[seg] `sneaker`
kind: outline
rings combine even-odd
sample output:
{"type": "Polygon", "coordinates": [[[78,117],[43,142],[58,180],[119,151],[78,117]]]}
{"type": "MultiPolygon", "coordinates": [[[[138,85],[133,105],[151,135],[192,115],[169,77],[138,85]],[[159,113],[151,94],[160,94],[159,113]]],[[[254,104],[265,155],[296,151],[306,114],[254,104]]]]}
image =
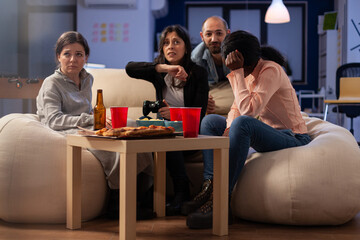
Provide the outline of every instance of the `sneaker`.
{"type": "MultiPolygon", "coordinates": [[[[191,229],[207,229],[212,228],[213,218],[213,196],[212,193],[210,199],[195,212],[191,213],[187,218],[186,222],[187,226],[191,229]]],[[[229,204],[228,217],[228,224],[231,225],[233,220],[231,209],[229,204]]]]}
{"type": "Polygon", "coordinates": [[[186,202],[183,203],[181,210],[181,214],[186,216],[193,212],[194,212],[209,200],[212,194],[213,190],[213,184],[211,179],[207,179],[203,182],[202,189],[193,199],[193,200],[186,202]]]}

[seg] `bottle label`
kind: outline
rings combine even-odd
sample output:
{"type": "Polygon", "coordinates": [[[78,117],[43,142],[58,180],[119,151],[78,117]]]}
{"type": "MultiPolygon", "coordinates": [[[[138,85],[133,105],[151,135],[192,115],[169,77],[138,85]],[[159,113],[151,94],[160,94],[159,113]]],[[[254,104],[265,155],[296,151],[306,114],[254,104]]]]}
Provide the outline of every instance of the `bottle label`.
{"type": "Polygon", "coordinates": [[[104,107],[103,109],[99,109],[95,110],[94,108],[94,130],[98,130],[106,127],[106,110],[104,107]]]}

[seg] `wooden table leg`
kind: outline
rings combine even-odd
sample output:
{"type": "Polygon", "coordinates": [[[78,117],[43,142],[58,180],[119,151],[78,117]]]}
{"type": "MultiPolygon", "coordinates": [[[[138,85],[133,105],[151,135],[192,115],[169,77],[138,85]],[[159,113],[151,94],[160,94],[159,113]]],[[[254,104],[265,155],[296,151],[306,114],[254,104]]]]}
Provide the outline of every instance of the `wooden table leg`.
{"type": "Polygon", "coordinates": [[[77,229],[81,228],[81,154],[82,148],[73,146],[67,146],[67,154],[66,177],[66,212],[67,216],[66,221],[66,227],[70,229],[77,229]]]}
{"type": "Polygon", "coordinates": [[[157,152],[155,153],[154,164],[154,210],[156,213],[158,218],[159,217],[164,217],[165,215],[165,206],[166,184],[166,152],[157,152]]]}
{"type": "Polygon", "coordinates": [[[214,149],[214,162],[213,160],[214,167],[213,198],[213,234],[220,236],[228,235],[228,191],[229,179],[228,174],[229,170],[228,149],[214,149]]]}
{"type": "Polygon", "coordinates": [[[119,240],[136,240],[136,191],[137,187],[136,183],[137,179],[137,153],[120,153],[120,172],[119,201],[119,240]]]}

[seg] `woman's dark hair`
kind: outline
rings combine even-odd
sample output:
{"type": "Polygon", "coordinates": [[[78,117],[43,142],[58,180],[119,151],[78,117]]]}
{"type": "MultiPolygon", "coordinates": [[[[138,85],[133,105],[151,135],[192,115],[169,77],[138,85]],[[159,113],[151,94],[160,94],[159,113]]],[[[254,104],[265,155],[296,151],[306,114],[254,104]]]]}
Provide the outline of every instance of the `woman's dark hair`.
{"type": "Polygon", "coordinates": [[[273,61],[277,63],[281,66],[286,67],[287,64],[286,61],[285,57],[276,49],[274,47],[268,46],[262,46],[261,49],[261,58],[265,60],[269,60],[273,61]]]}
{"type": "Polygon", "coordinates": [[[241,31],[236,31],[227,35],[224,40],[221,48],[223,57],[226,58],[229,53],[233,51],[238,50],[243,55],[244,59],[244,66],[252,66],[257,63],[260,57],[266,60],[270,60],[275,62],[284,67],[286,63],[285,59],[279,51],[274,48],[270,46],[265,46],[261,47],[259,41],[257,37],[248,32],[239,30],[241,31]]]}
{"type": "Polygon", "coordinates": [[[86,57],[87,55],[88,57],[90,53],[90,49],[89,47],[86,39],[80,33],[73,31],[67,31],[69,32],[64,32],[59,38],[56,43],[55,48],[55,55],[56,61],[58,61],[57,58],[58,55],[60,55],[64,47],[67,45],[75,43],[78,43],[84,47],[86,57]]]}
{"type": "Polygon", "coordinates": [[[244,59],[244,66],[252,66],[257,63],[261,55],[261,51],[260,44],[258,40],[255,36],[248,32],[239,30],[231,33],[226,36],[222,44],[221,50],[223,58],[226,58],[229,53],[237,50],[243,55],[244,59]]]}
{"type": "Polygon", "coordinates": [[[191,57],[191,53],[192,49],[189,35],[186,29],[183,27],[179,25],[173,25],[166,27],[162,32],[160,38],[159,51],[159,55],[155,60],[156,63],[165,64],[169,64],[169,63],[166,59],[164,54],[163,49],[165,42],[166,37],[168,33],[174,32],[184,41],[185,45],[185,53],[183,58],[180,64],[183,68],[184,67],[185,71],[189,72],[190,69],[189,69],[192,64],[191,57]]]}

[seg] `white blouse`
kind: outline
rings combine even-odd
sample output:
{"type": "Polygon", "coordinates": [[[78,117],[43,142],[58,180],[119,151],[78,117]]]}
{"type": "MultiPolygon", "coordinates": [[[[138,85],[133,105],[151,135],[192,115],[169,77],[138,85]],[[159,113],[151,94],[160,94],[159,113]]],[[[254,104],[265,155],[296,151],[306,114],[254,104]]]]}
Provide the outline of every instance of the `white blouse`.
{"type": "Polygon", "coordinates": [[[168,87],[163,89],[163,94],[164,98],[169,105],[169,106],[174,107],[184,107],[184,97],[183,88],[178,88],[173,86],[173,78],[176,86],[177,85],[181,84],[182,81],[176,78],[174,79],[171,75],[167,74],[164,79],[167,86],[168,87]]]}

